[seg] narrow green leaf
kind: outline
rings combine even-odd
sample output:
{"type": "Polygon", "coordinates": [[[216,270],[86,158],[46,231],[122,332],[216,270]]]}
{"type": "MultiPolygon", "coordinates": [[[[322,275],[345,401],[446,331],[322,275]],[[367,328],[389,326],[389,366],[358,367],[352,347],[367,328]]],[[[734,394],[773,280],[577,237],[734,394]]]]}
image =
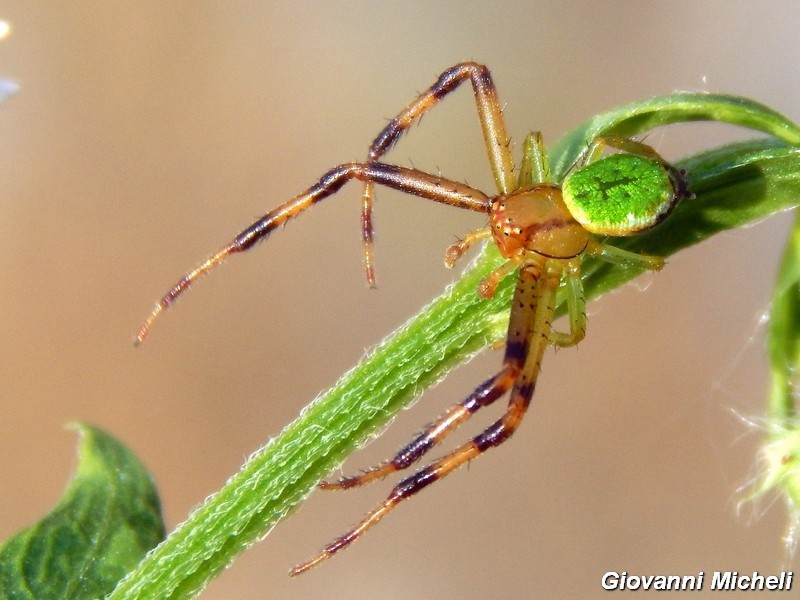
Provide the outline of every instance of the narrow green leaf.
{"type": "Polygon", "coordinates": [[[132,453],[107,434],[87,425],[77,424],[73,426],[81,435],[77,472],[57,507],[40,522],[17,534],[0,547],[0,597],[18,599],[96,599],[109,593],[120,579],[140,561],[146,552],[163,539],[165,533],[157,495],[150,477],[132,453]]]}
{"type": "MultiPolygon", "coordinates": [[[[364,358],[361,363],[305,409],[299,417],[265,447],[254,454],[226,486],[204,504],[115,589],[112,599],[186,598],[200,590],[241,551],[260,538],[311,492],[315,484],[428,386],[445,376],[450,369],[504,334],[514,277],[505,278],[493,300],[481,300],[475,291],[478,282],[503,261],[492,244],[458,282],[364,358]]],[[[685,161],[696,198],[683,204],[665,223],[644,236],[622,241],[630,247],[667,255],[725,229],[739,226],[800,203],[800,150],[764,141],[726,147],[685,161]]],[[[559,144],[554,154],[562,165],[572,165],[585,140],[615,123],[628,135],[655,125],[699,118],[715,118],[743,124],[800,143],[800,130],[769,109],[750,101],[695,93],[684,109],[669,98],[640,103],[592,120],[559,144]]],[[[587,263],[586,286],[591,298],[635,276],[636,271],[587,263]]]]}
{"type": "Polygon", "coordinates": [[[558,181],[563,178],[585,146],[599,135],[610,134],[633,136],[657,127],[679,122],[702,121],[715,121],[728,123],[767,133],[792,145],[800,145],[800,126],[770,108],[752,100],[736,96],[691,92],[679,92],[626,105],[594,117],[565,135],[550,149],[551,169],[558,181]]]}

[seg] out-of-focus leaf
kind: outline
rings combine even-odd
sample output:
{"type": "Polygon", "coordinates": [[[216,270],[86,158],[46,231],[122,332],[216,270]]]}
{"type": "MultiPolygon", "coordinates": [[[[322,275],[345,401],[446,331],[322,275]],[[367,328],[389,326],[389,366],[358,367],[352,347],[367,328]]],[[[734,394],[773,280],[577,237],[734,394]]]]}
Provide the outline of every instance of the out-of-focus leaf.
{"type": "Polygon", "coordinates": [[[150,477],[134,455],[108,434],[86,425],[75,425],[81,435],[77,471],[58,506],[41,521],[14,536],[0,547],[0,597],[18,599],[97,599],[111,592],[118,581],[140,561],[147,551],[163,539],[164,531],[157,494],[150,477]]]}

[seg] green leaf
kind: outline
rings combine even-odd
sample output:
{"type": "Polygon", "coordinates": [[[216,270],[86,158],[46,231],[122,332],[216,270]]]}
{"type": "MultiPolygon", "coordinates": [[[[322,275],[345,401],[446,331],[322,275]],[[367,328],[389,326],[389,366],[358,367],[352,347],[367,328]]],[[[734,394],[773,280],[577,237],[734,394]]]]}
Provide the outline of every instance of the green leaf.
{"type": "Polygon", "coordinates": [[[58,506],[40,522],[17,534],[0,547],[0,597],[17,599],[98,598],[108,594],[120,579],[140,561],[146,552],[164,538],[164,527],[160,514],[159,502],[151,478],[132,453],[109,435],[88,425],[76,424],[74,428],[81,433],[78,469],[58,506]]]}
{"type": "MultiPolygon", "coordinates": [[[[483,300],[476,294],[477,283],[503,261],[491,244],[459,281],[366,356],[361,363],[302,411],[301,415],[278,436],[251,457],[238,474],[204,504],[115,589],[112,599],[185,598],[200,590],[239,553],[270,530],[313,490],[314,485],[433,383],[445,376],[450,369],[505,334],[514,277],[504,280],[493,299],[483,300]]],[[[678,165],[688,170],[695,199],[682,204],[663,224],[644,235],[619,241],[628,248],[668,255],[717,233],[799,205],[800,197],[800,150],[772,141],[760,141],[729,146],[699,155],[678,165]]],[[[606,131],[632,135],[656,125],[704,118],[722,120],[768,132],[791,143],[800,143],[800,129],[773,111],[749,100],[701,94],[677,94],[631,105],[592,119],[555,145],[550,155],[560,177],[573,164],[588,139],[606,131]]],[[[637,275],[635,270],[587,262],[584,274],[588,297],[594,297],[637,275]]]]}
{"type": "Polygon", "coordinates": [[[610,134],[633,136],[657,127],[680,122],[703,121],[715,121],[728,123],[767,133],[792,145],[800,145],[800,127],[782,115],[762,104],[752,100],[736,96],[691,92],[679,92],[626,105],[594,117],[562,137],[551,149],[551,169],[559,182],[563,178],[585,146],[599,135],[610,134]]]}

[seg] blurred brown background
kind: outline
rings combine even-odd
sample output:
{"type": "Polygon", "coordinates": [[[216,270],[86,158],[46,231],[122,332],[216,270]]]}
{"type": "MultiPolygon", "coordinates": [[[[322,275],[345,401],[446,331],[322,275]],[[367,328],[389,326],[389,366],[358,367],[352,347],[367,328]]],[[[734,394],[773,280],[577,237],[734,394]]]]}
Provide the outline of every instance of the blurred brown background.
{"type": "MultiPolygon", "coordinates": [[[[205,280],[157,325],[148,344],[135,350],[132,337],[156,298],[186,270],[266,210],[308,186],[331,165],[360,158],[384,123],[449,65],[472,58],[491,66],[515,141],[537,128],[551,141],[594,113],[636,99],[683,89],[731,92],[756,98],[799,120],[797,2],[401,2],[38,2],[7,0],[0,13],[14,30],[0,45],[0,75],[19,82],[21,91],[0,107],[0,380],[3,386],[0,437],[0,536],[4,539],[54,506],[73,467],[75,440],[62,426],[75,418],[102,426],[135,450],[157,479],[170,529],[362,354],[434,296],[456,275],[441,267],[442,250],[457,236],[482,224],[481,217],[380,190],[376,214],[378,291],[367,291],[361,269],[358,186],[353,186],[205,280]]],[[[345,554],[294,581],[285,572],[351,524],[388,491],[390,482],[346,494],[315,494],[306,506],[245,555],[206,591],[204,598],[596,598],[604,571],[681,575],[718,570],[778,572],[784,564],[785,509],[778,503],[737,511],[737,489],[754,476],[760,432],[738,418],[762,415],[767,384],[763,320],[790,216],[782,215],[673,257],[665,271],[591,305],[588,337],[579,348],[548,354],[532,412],[514,440],[406,504],[345,554]]],[[[471,94],[464,89],[430,114],[388,157],[492,190],[471,94]]],[[[460,399],[498,366],[499,354],[489,352],[460,369],[397,420],[387,434],[344,465],[350,472],[386,457],[446,406],[460,399]]],[[[670,159],[748,134],[730,127],[694,125],[656,132],[647,139],[670,159]]]]}

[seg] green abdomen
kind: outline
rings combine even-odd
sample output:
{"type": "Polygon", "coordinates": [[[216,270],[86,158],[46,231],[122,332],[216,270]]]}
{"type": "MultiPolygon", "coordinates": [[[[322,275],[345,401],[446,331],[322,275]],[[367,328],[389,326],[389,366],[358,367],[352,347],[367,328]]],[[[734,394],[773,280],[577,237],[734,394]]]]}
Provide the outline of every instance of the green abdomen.
{"type": "Polygon", "coordinates": [[[562,188],[564,201],[577,221],[592,233],[619,236],[629,235],[654,227],[666,214],[674,202],[675,190],[667,172],[661,164],[649,158],[627,154],[613,154],[571,173],[564,182],[562,188]]]}

